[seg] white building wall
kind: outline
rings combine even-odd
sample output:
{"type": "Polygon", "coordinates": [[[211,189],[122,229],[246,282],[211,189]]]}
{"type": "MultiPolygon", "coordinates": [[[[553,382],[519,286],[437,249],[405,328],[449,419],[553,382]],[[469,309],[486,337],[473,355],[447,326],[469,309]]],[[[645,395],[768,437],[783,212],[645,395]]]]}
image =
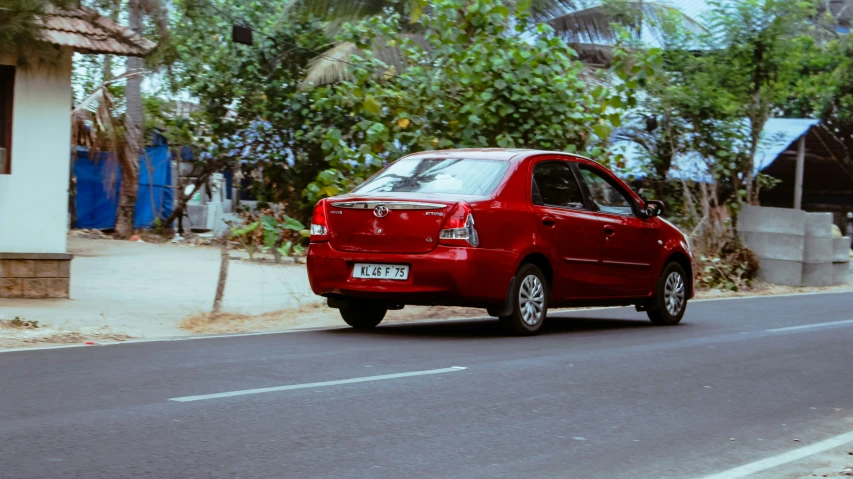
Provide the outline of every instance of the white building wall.
{"type": "MultiPolygon", "coordinates": [[[[66,253],[66,237],[68,217],[68,187],[69,179],[72,94],[71,85],[71,49],[63,49],[56,52],[57,58],[28,60],[26,65],[17,67],[15,83],[11,156],[12,168],[10,175],[0,175],[0,253],[66,253]]],[[[15,65],[15,58],[0,56],[0,64],[15,65]]]]}

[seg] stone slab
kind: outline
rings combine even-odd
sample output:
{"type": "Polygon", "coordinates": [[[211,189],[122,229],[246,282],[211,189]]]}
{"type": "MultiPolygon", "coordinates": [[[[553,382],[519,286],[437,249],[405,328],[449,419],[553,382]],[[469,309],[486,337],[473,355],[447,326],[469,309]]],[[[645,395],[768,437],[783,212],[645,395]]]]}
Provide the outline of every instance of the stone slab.
{"type": "Polygon", "coordinates": [[[832,213],[822,213],[807,213],[805,227],[805,236],[809,237],[824,238],[832,238],[832,230],[833,218],[832,213]]]}
{"type": "Polygon", "coordinates": [[[70,278],[71,274],[71,261],[69,260],[67,261],[59,261],[58,276],[60,278],[70,278]]]}
{"type": "Polygon", "coordinates": [[[778,208],[755,206],[744,206],[738,216],[738,222],[737,227],[738,231],[760,232],[773,233],[781,233],[797,235],[805,235],[806,212],[799,210],[784,208],[778,208]]]}
{"type": "Polygon", "coordinates": [[[760,259],[760,266],[757,275],[759,280],[772,284],[796,286],[801,286],[803,279],[803,263],[798,261],[793,261],[773,259],[760,259]]]}
{"type": "Polygon", "coordinates": [[[738,235],[745,246],[755,253],[761,259],[775,259],[802,262],[804,258],[805,237],[801,235],[795,235],[782,233],[739,231],[738,235]]]}
{"type": "Polygon", "coordinates": [[[847,284],[850,280],[850,266],[849,262],[839,262],[832,264],[832,284],[835,285],[847,284]]]}
{"type": "Polygon", "coordinates": [[[55,260],[37,260],[39,261],[34,261],[35,265],[35,277],[46,278],[53,278],[59,276],[59,261],[55,260]]]}
{"type": "Polygon", "coordinates": [[[0,278],[0,298],[12,298],[21,297],[23,294],[23,280],[18,278],[0,278]]]}
{"type": "Polygon", "coordinates": [[[833,284],[833,263],[819,263],[817,264],[803,264],[802,283],[803,286],[829,286],[833,284]]]}
{"type": "Polygon", "coordinates": [[[30,278],[35,276],[35,260],[8,260],[8,264],[9,268],[7,273],[8,277],[17,278],[30,278]]]}
{"type": "Polygon", "coordinates": [[[0,252],[0,260],[13,260],[11,259],[20,260],[69,260],[73,259],[73,254],[67,253],[8,253],[0,252]]]}
{"type": "Polygon", "coordinates": [[[47,280],[46,296],[52,298],[69,298],[70,294],[70,280],[67,278],[52,278],[47,280]]]}
{"type": "Polygon", "coordinates": [[[806,236],[804,243],[804,253],[803,262],[808,264],[827,263],[833,263],[833,238],[815,237],[806,236]]]}
{"type": "Polygon", "coordinates": [[[193,229],[206,229],[207,221],[207,215],[208,209],[206,205],[198,205],[188,204],[186,209],[189,225],[185,224],[184,226],[193,229]]]}
{"type": "Polygon", "coordinates": [[[47,297],[47,290],[48,280],[41,278],[26,278],[22,280],[23,282],[23,292],[22,296],[26,298],[42,298],[47,297]]]}

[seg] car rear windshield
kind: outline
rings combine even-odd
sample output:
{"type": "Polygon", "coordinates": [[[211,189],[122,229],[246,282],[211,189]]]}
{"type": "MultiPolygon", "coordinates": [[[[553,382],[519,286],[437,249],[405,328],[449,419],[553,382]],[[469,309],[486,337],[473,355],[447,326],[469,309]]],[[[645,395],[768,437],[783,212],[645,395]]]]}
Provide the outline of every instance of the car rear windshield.
{"type": "Polygon", "coordinates": [[[365,193],[413,192],[487,196],[495,189],[506,171],[509,163],[505,161],[476,159],[448,159],[413,158],[399,160],[391,165],[380,174],[357,188],[354,192],[365,193]]]}

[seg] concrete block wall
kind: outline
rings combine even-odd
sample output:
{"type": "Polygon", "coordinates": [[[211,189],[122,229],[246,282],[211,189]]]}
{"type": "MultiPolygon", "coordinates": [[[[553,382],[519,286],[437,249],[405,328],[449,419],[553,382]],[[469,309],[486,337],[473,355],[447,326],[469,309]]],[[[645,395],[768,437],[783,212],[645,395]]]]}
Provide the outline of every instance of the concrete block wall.
{"type": "Polygon", "coordinates": [[[70,289],[71,254],[38,254],[0,253],[0,298],[68,298],[70,289]]]}
{"type": "Polygon", "coordinates": [[[849,239],[832,238],[832,213],[809,213],[799,210],[754,206],[747,206],[741,211],[738,221],[738,233],[742,242],[759,257],[760,263],[758,274],[758,280],[774,284],[801,286],[826,286],[834,284],[845,284],[848,280],[849,252],[845,249],[845,260],[841,260],[842,241],[849,246],[849,239]]]}

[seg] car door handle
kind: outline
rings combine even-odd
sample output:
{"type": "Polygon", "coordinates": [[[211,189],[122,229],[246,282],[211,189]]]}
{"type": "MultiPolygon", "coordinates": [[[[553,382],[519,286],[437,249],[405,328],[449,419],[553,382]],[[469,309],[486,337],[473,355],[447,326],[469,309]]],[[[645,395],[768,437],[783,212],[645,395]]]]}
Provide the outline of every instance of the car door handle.
{"type": "Polygon", "coordinates": [[[615,232],[615,228],[611,225],[604,225],[603,228],[605,235],[609,236],[614,234],[615,232]]]}
{"type": "Polygon", "coordinates": [[[555,224],[555,218],[551,216],[543,216],[541,219],[542,224],[549,227],[553,227],[555,224]]]}

